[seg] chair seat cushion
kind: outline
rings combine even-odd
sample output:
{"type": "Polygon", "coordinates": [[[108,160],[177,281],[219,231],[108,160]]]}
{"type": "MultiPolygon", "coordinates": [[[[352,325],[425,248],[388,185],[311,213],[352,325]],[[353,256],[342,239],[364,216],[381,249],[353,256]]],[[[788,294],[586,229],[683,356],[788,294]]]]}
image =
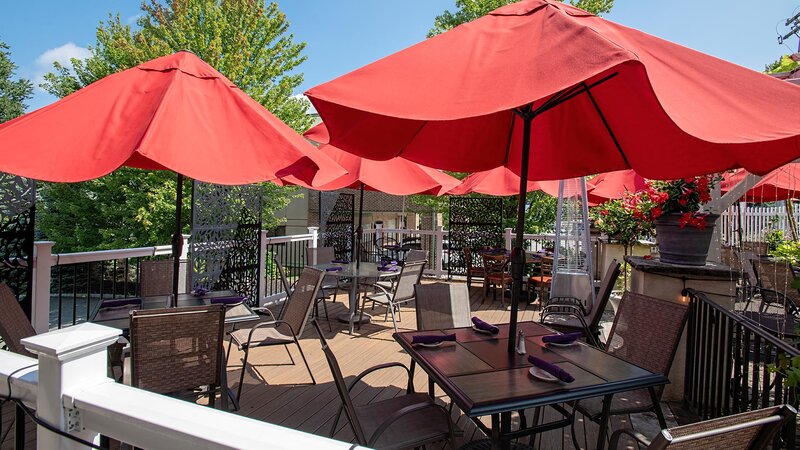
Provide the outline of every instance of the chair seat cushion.
{"type": "Polygon", "coordinates": [[[473,277],[475,276],[479,277],[483,277],[484,273],[485,273],[483,268],[472,268],[468,269],[468,274],[473,277]]]}
{"type": "MultiPolygon", "coordinates": [[[[649,410],[653,407],[648,389],[640,389],[638,390],[619,393],[613,396],[610,414],[622,414],[649,410]]],[[[600,418],[602,414],[602,409],[603,397],[595,397],[587,399],[580,400],[577,407],[578,411],[594,420],[600,418]]]]}
{"type": "Polygon", "coordinates": [[[552,280],[552,276],[544,275],[535,275],[537,276],[532,276],[529,278],[529,282],[534,283],[545,284],[549,284],[552,280]]]}
{"type": "Polygon", "coordinates": [[[293,342],[293,337],[283,334],[274,327],[262,327],[256,329],[253,333],[252,339],[248,345],[248,337],[250,333],[251,329],[240,329],[232,332],[230,335],[233,340],[240,348],[248,347],[253,347],[285,344],[293,342]]]}
{"type": "Polygon", "coordinates": [[[491,282],[504,283],[511,283],[512,279],[511,275],[507,274],[488,274],[486,277],[487,280],[491,282]]]}
{"type": "MultiPolygon", "coordinates": [[[[387,449],[405,449],[420,446],[424,443],[446,438],[449,432],[448,425],[444,415],[439,411],[431,408],[421,410],[404,416],[396,421],[386,429],[374,445],[374,448],[387,449]]],[[[419,393],[415,394],[404,395],[362,406],[356,406],[356,412],[366,437],[368,440],[386,418],[400,409],[417,404],[432,404],[432,399],[426,394],[419,393]]]]}

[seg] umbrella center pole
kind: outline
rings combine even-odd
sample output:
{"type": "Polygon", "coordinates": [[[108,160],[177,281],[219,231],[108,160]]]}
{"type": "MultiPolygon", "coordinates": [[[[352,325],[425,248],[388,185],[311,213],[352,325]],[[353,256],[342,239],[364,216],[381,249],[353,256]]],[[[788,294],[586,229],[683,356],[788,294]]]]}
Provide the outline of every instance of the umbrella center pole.
{"type": "Polygon", "coordinates": [[[517,216],[516,237],[511,257],[511,270],[512,282],[508,347],[508,352],[513,354],[516,350],[516,335],[518,315],[518,306],[521,298],[526,260],[524,249],[524,233],[526,201],[528,170],[530,147],[530,137],[533,119],[535,115],[532,109],[532,105],[526,105],[515,112],[523,119],[523,134],[519,191],[517,216]]]}
{"type": "Polygon", "coordinates": [[[182,226],[182,213],[183,191],[183,182],[184,178],[182,174],[178,174],[177,178],[176,193],[176,209],[175,232],[172,238],[173,275],[173,285],[171,302],[171,306],[177,306],[177,298],[179,290],[179,282],[180,260],[183,245],[182,226]]]}

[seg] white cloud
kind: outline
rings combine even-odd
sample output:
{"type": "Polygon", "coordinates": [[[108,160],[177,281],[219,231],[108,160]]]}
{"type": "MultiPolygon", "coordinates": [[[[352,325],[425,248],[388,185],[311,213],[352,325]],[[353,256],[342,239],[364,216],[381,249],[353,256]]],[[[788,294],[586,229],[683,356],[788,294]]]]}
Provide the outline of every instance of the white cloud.
{"type": "Polygon", "coordinates": [[[91,56],[91,52],[87,48],[78,46],[74,42],[69,42],[61,46],[47,50],[37,57],[35,61],[36,65],[36,70],[32,80],[38,92],[43,90],[38,86],[44,81],[44,75],[53,70],[53,63],[58,62],[64,66],[71,69],[72,67],[71,59],[74,58],[83,60],[91,56]]]}
{"type": "Polygon", "coordinates": [[[72,58],[85,59],[91,56],[91,52],[86,48],[78,46],[72,42],[69,42],[61,46],[47,50],[36,59],[36,64],[41,67],[49,69],[55,61],[63,65],[71,67],[71,63],[70,61],[72,58]]]}

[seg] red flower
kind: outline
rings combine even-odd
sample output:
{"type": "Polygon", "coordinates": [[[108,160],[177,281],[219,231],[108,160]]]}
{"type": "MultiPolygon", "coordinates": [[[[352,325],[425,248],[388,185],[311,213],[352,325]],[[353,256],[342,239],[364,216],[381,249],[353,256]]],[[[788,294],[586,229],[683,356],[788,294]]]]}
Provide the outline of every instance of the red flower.
{"type": "Polygon", "coordinates": [[[679,221],[679,224],[680,228],[684,228],[686,225],[691,223],[692,221],[692,213],[688,212],[682,215],[679,221]]]}
{"type": "Polygon", "coordinates": [[[685,198],[681,198],[678,202],[681,206],[686,206],[688,202],[689,201],[685,198]]]}
{"type": "Polygon", "coordinates": [[[653,208],[650,213],[651,215],[651,219],[653,219],[653,220],[659,217],[663,214],[663,211],[661,207],[659,206],[657,206],[653,208]]]}
{"type": "Polygon", "coordinates": [[[603,216],[607,216],[609,213],[610,212],[606,209],[604,209],[600,211],[600,214],[603,216]]]}

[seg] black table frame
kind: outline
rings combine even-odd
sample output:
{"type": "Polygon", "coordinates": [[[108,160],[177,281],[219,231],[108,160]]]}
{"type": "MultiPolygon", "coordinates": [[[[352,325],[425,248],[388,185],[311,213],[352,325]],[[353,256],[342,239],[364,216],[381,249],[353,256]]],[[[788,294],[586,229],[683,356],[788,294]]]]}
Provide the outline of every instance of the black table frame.
{"type": "Polygon", "coordinates": [[[597,370],[580,364],[580,358],[570,357],[568,350],[552,349],[541,344],[541,335],[553,333],[551,329],[535,322],[519,323],[520,329],[525,330],[528,354],[549,354],[564,362],[571,364],[603,381],[592,385],[570,389],[569,385],[553,383],[550,391],[534,395],[481,402],[474,401],[468,392],[458,386],[457,381],[463,377],[489,373],[493,376],[507,374],[530,366],[528,362],[521,363],[522,356],[508,355],[503,344],[496,349],[505,353],[507,358],[517,361],[508,365],[513,367],[495,367],[470,349],[472,345],[467,344],[508,338],[508,325],[498,325],[502,332],[494,337],[476,333],[470,328],[464,328],[438,331],[445,333],[456,333],[458,342],[442,344],[459,346],[470,353],[463,353],[462,361],[470,359],[474,356],[487,364],[488,368],[465,369],[462,373],[447,376],[441,364],[431,360],[437,359],[437,349],[418,348],[410,344],[414,334],[436,334],[437,331],[394,333],[394,338],[411,357],[414,364],[420,366],[429,377],[429,389],[431,393],[435,382],[463,412],[492,438],[492,448],[508,448],[512,439],[570,425],[574,417],[559,404],[595,397],[604,397],[603,414],[605,419],[601,421],[597,449],[603,449],[608,428],[608,415],[613,394],[647,388],[655,399],[655,387],[669,383],[665,376],[653,373],[597,349],[581,343],[578,350],[594,359],[636,370],[641,376],[610,380],[599,375],[597,370]],[[528,427],[523,422],[520,430],[511,432],[511,412],[544,406],[552,406],[565,417],[554,422],[528,427]],[[478,418],[491,415],[491,428],[486,427],[478,418]]]}

